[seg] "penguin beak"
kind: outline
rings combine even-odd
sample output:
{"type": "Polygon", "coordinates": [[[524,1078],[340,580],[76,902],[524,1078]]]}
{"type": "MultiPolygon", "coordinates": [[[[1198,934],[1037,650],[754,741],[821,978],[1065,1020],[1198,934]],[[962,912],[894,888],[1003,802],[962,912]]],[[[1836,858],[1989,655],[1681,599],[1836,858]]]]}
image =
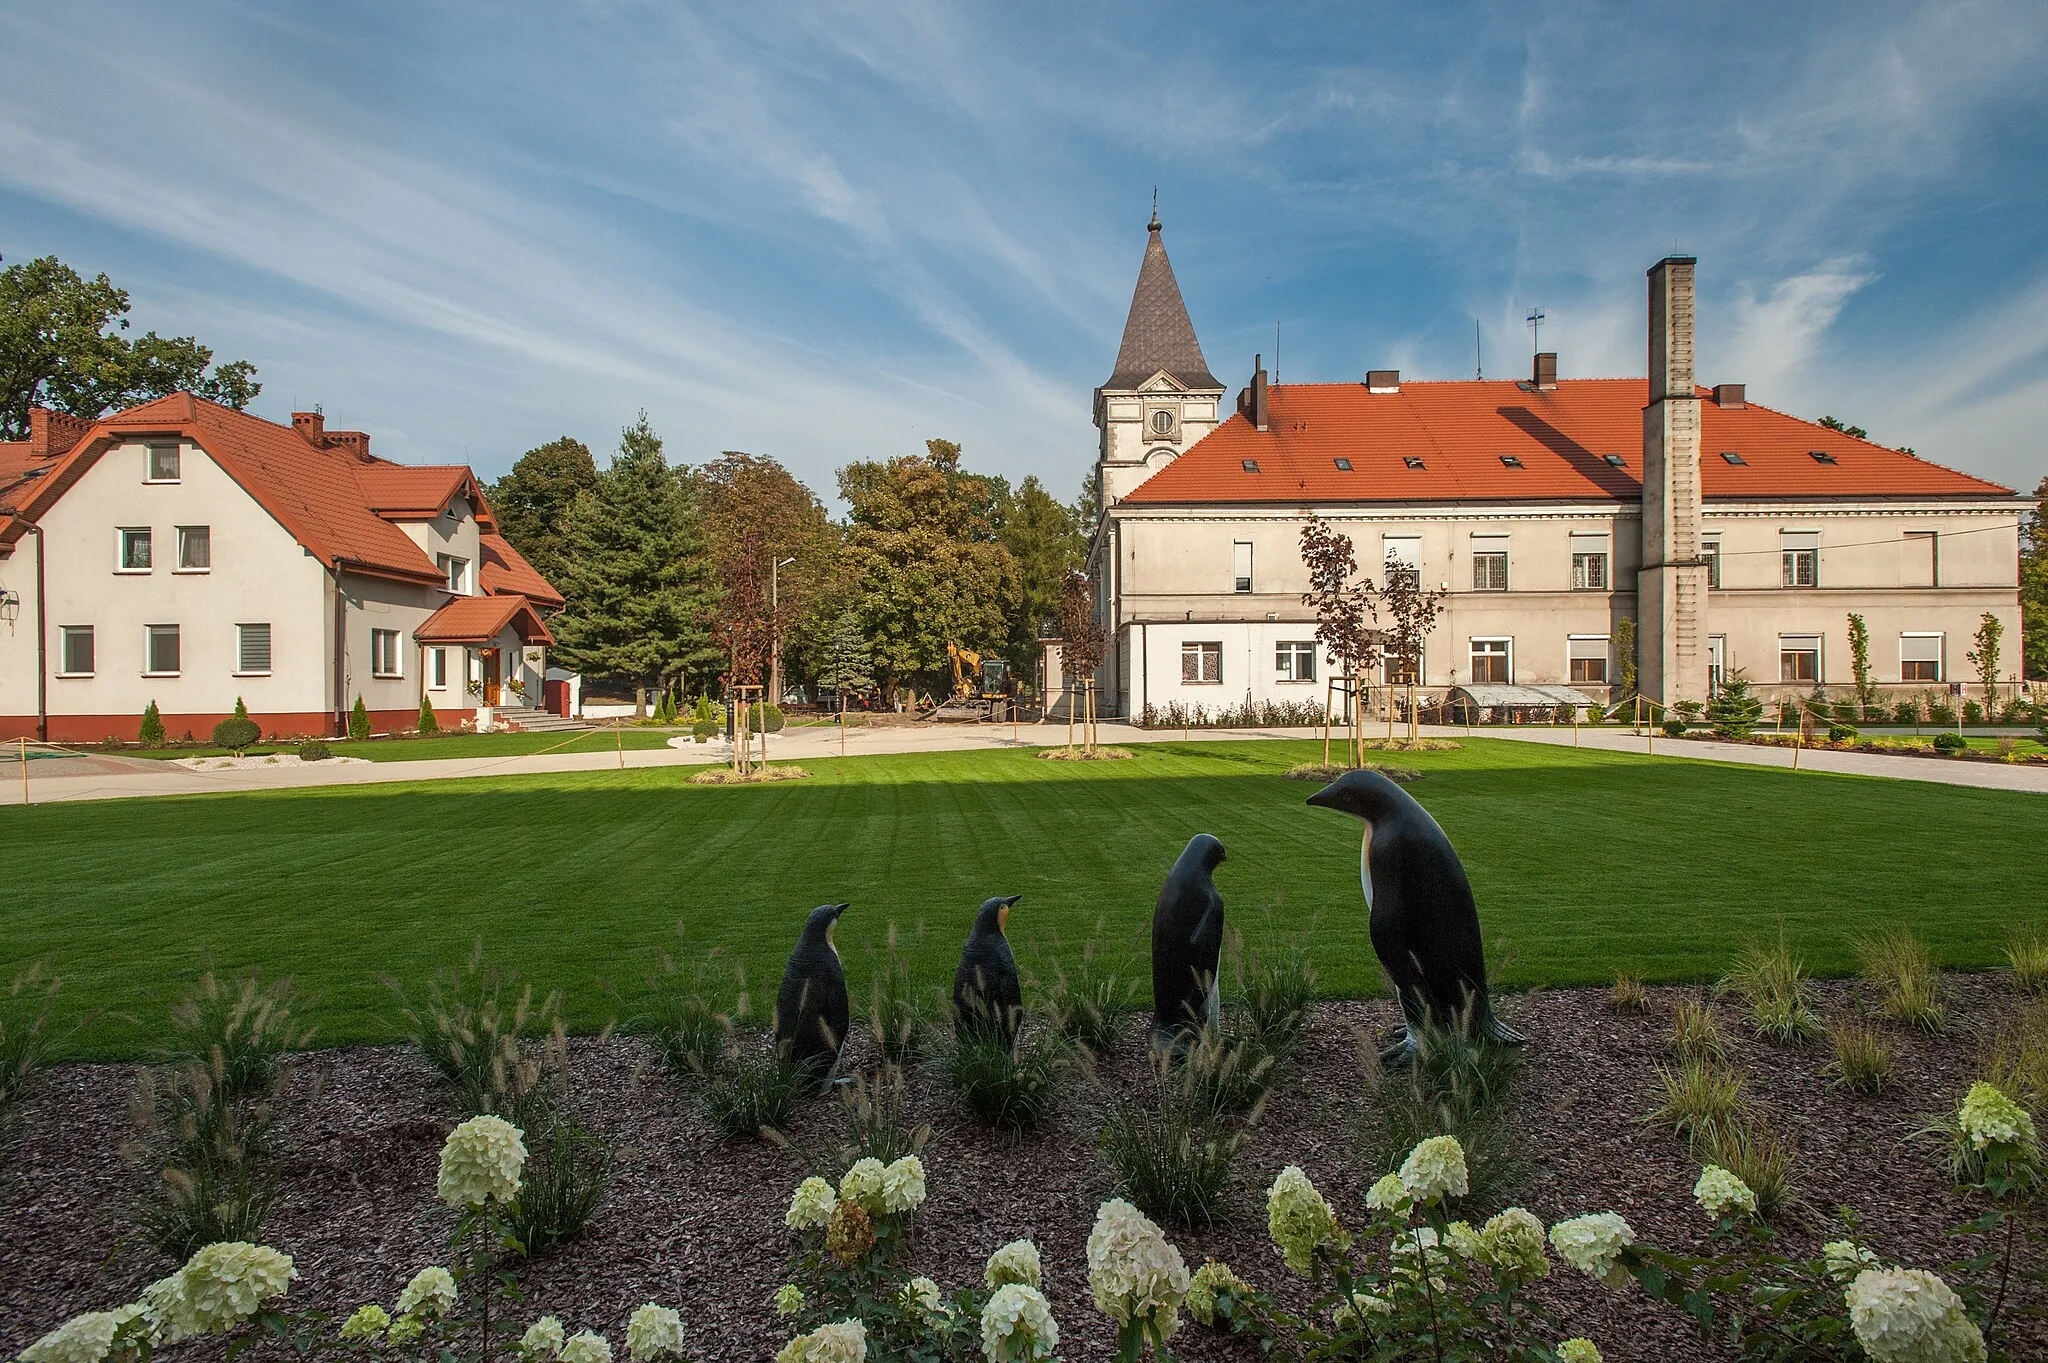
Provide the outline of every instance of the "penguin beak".
{"type": "Polygon", "coordinates": [[[1021,899],[1022,895],[1014,895],[1002,899],[999,911],[999,930],[1006,934],[1008,917],[1012,906],[1021,899]]]}
{"type": "Polygon", "coordinates": [[[1311,806],[1342,811],[1341,794],[1336,783],[1331,783],[1308,797],[1306,803],[1311,806]]]}

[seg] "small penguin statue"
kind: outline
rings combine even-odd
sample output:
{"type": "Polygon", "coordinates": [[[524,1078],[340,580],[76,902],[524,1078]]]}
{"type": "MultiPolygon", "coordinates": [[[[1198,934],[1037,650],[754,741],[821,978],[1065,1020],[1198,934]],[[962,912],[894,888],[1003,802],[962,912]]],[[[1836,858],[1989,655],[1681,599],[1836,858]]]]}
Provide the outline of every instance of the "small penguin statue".
{"type": "Polygon", "coordinates": [[[1001,1041],[1006,1047],[1014,1045],[1023,1013],[1021,988],[1015,959],[1005,932],[1010,909],[1022,896],[988,898],[980,907],[962,950],[953,988],[957,1035],[964,1041],[978,1035],[1001,1041]]]}
{"type": "Polygon", "coordinates": [[[1153,985],[1155,1009],[1154,1045],[1179,1051],[1195,1034],[1217,1023],[1219,1008],[1218,976],[1224,927],[1224,904],[1212,881],[1213,869],[1225,859],[1224,846],[1212,835],[1200,834],[1191,839],[1167,876],[1156,904],[1152,938],[1153,985]]]}
{"type": "Polygon", "coordinates": [[[790,1060],[814,1076],[822,1086],[829,1082],[848,1032],[850,1017],[849,997],[844,972],[834,939],[836,923],[849,904],[827,904],[811,910],[796,948],[792,951],[776,998],[774,1038],[778,1047],[787,1047],[790,1060]]]}
{"type": "Polygon", "coordinates": [[[1471,888],[1458,856],[1440,826],[1422,806],[1386,776],[1371,770],[1352,770],[1309,797],[1307,804],[1356,816],[1364,825],[1360,874],[1372,946],[1396,988],[1405,1024],[1401,1038],[1381,1053],[1382,1063],[1393,1068],[1411,1065],[1418,1052],[1417,1038],[1425,1028],[1459,1030],[1506,1045],[1524,1045],[1524,1037],[1496,1020],[1490,1005],[1479,921],[1471,888]]]}

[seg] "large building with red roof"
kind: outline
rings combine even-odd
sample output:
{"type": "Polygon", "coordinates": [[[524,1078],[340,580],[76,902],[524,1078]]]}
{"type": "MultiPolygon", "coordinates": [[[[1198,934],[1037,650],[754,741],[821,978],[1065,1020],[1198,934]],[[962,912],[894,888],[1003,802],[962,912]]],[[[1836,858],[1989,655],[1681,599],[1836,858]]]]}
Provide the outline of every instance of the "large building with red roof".
{"type": "Polygon", "coordinates": [[[450,727],[473,717],[479,707],[540,700],[551,638],[545,619],[563,597],[503,538],[476,476],[467,466],[405,466],[372,455],[365,433],[327,429],[321,413],[294,413],[287,427],[180,392],[91,422],[38,409],[27,442],[0,443],[0,734],[70,742],[136,738],[144,708],[156,703],[169,735],[203,737],[241,701],[267,735],[338,735],[360,696],[378,732],[415,728],[424,698],[450,727]]]}
{"type": "MultiPolygon", "coordinates": [[[[1641,693],[1662,705],[1701,700],[1738,671],[1764,696],[1852,690],[1851,614],[1867,628],[1869,676],[1883,694],[1928,692],[1976,676],[1964,657],[1985,613],[2018,638],[2017,559],[2020,506],[2009,488],[1746,400],[1744,384],[1695,384],[1693,260],[1673,256],[1650,269],[1649,378],[1559,378],[1556,355],[1537,355],[1527,379],[1426,381],[1374,370],[1357,382],[1272,384],[1258,364],[1230,411],[1197,342],[1154,216],[1114,373],[1094,395],[1101,515],[1089,556],[1112,646],[1100,685],[1124,715],[1323,699],[1335,664],[1317,641],[1300,541],[1307,516],[1316,515],[1351,537],[1364,578],[1411,570],[1445,599],[1418,670],[1426,690],[1513,705],[1520,688],[1561,687],[1601,703],[1620,698],[1616,639],[1634,631],[1641,693]]],[[[1411,672],[1395,661],[1374,672],[1376,685],[1411,672]]]]}

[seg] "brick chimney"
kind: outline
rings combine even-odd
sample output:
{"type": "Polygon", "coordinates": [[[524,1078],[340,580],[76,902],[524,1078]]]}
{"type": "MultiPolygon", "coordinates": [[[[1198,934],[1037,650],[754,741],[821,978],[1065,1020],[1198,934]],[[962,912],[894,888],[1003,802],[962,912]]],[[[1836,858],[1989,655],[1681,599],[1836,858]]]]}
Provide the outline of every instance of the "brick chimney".
{"type": "Polygon", "coordinates": [[[1257,430],[1263,432],[1269,430],[1268,411],[1268,382],[1266,372],[1263,368],[1262,355],[1255,355],[1255,368],[1253,377],[1247,387],[1240,391],[1238,402],[1239,413],[1247,418],[1257,430]]]}
{"type": "Polygon", "coordinates": [[[1554,390],[1557,385],[1557,356],[1555,352],[1543,352],[1535,354],[1532,379],[1533,386],[1540,391],[1554,390]]]}
{"type": "Polygon", "coordinates": [[[1640,570],[1637,583],[1639,688],[1644,696],[1666,705],[1707,698],[1706,620],[1706,569],[1700,551],[1700,403],[1694,381],[1695,327],[1695,258],[1672,256],[1648,270],[1648,333],[1649,383],[1644,425],[1640,570]]]}
{"type": "Polygon", "coordinates": [[[291,417],[293,428],[311,445],[317,449],[325,449],[324,416],[320,411],[312,412],[292,412],[291,417]]]}
{"type": "Polygon", "coordinates": [[[370,438],[365,432],[335,430],[325,432],[325,448],[348,451],[364,462],[370,462],[370,438]]]}
{"type": "Polygon", "coordinates": [[[31,407],[30,412],[30,458],[50,458],[66,453],[74,447],[92,423],[86,419],[38,407],[31,407]]]}

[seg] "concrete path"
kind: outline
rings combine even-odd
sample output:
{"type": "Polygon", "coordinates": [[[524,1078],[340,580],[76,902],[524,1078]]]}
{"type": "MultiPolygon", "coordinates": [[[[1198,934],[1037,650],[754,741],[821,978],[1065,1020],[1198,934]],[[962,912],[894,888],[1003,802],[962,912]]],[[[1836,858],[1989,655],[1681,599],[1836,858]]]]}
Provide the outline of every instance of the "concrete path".
{"type": "MultiPolygon", "coordinates": [[[[277,767],[197,772],[165,762],[88,753],[63,761],[62,772],[31,762],[28,798],[32,804],[457,779],[482,776],[578,773],[710,765],[727,760],[723,745],[686,743],[679,747],[651,750],[324,765],[281,764],[277,767]]],[[[1980,788],[2048,794],[2048,766],[1807,750],[1798,755],[1799,770],[1883,777],[1980,788]]],[[[853,755],[1059,746],[1067,740],[1065,725],[900,725],[846,730],[843,753],[853,755]]],[[[1601,750],[1784,768],[1793,767],[1792,750],[1689,739],[1647,738],[1625,730],[1581,728],[1578,745],[1601,750]]],[[[841,734],[836,726],[803,726],[769,737],[769,758],[788,763],[841,755],[841,734]]],[[[1321,737],[1320,729],[1195,729],[1187,736],[1200,742],[1321,737]]],[[[1569,746],[1575,742],[1572,729],[1488,727],[1474,732],[1473,737],[1569,746]]],[[[1097,726],[1101,742],[1120,745],[1182,741],[1182,730],[1147,730],[1107,723],[1097,726]]],[[[24,803],[19,770],[0,753],[0,806],[24,803]]],[[[1424,726],[1429,737],[1465,738],[1465,729],[1424,726]]]]}

